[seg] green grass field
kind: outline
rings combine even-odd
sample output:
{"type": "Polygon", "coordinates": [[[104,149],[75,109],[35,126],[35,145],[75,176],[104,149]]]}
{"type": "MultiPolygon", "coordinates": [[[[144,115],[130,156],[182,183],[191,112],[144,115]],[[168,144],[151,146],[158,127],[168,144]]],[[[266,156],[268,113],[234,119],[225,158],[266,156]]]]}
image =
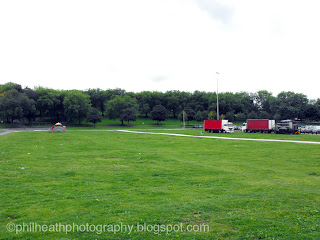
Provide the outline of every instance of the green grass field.
{"type": "MultiPolygon", "coordinates": [[[[158,135],[138,134],[107,131],[85,131],[73,130],[60,134],[51,134],[47,132],[28,132],[14,133],[0,136],[0,184],[1,188],[0,215],[0,239],[317,239],[320,235],[320,145],[192,138],[158,135]],[[30,232],[32,225],[47,226],[52,230],[30,232]],[[79,226],[78,231],[66,233],[66,226],[79,226]],[[122,224],[123,230],[116,233],[111,232],[122,224]],[[60,223],[60,232],[54,231],[53,226],[60,223]],[[132,232],[124,228],[124,225],[132,226],[132,232]],[[105,231],[99,232],[101,225],[105,225],[105,231]],[[192,232],[185,231],[188,226],[193,228],[192,232]],[[86,225],[92,227],[88,229],[81,228],[86,225]],[[142,230],[144,223],[149,228],[142,230]]],[[[286,139],[312,141],[320,141],[320,136],[302,136],[234,133],[219,136],[286,139]]],[[[186,134],[199,135],[201,130],[192,130],[172,131],[162,129],[162,132],[172,132],[186,134]]]]}

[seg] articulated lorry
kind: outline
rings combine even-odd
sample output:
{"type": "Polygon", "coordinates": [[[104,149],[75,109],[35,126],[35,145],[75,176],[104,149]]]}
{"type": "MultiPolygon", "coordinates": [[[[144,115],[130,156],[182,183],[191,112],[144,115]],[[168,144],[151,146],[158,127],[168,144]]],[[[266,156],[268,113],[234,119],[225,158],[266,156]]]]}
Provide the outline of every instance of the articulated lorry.
{"type": "Polygon", "coordinates": [[[275,120],[259,119],[247,119],[247,121],[243,126],[242,131],[247,132],[253,132],[253,133],[257,132],[266,133],[270,133],[274,131],[275,129],[275,120]]]}
{"type": "Polygon", "coordinates": [[[299,134],[300,132],[298,126],[299,125],[291,120],[280,120],[282,121],[278,122],[275,128],[275,133],[278,134],[299,134]]]}
{"type": "Polygon", "coordinates": [[[204,130],[208,132],[221,133],[233,133],[234,131],[234,127],[232,122],[228,122],[228,120],[205,120],[204,123],[204,130]]]}

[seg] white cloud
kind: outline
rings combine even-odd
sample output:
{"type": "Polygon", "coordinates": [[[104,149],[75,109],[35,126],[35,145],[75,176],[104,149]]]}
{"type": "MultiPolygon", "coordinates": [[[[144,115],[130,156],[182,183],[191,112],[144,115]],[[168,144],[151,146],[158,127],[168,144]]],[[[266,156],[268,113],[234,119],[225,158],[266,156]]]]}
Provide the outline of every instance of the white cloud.
{"type": "Polygon", "coordinates": [[[195,0],[195,1],[199,6],[202,10],[206,11],[212,17],[216,20],[220,21],[225,24],[229,24],[232,19],[234,12],[234,8],[233,10],[232,6],[228,5],[227,1],[211,0],[195,0]]]}
{"type": "Polygon", "coordinates": [[[311,98],[320,97],[317,91],[320,75],[317,69],[318,59],[320,55],[318,23],[320,19],[317,13],[318,5],[317,1],[293,1],[215,0],[211,1],[203,0],[146,0],[92,1],[76,0],[50,2],[30,0],[31,1],[0,1],[0,31],[2,36],[0,40],[0,83],[11,81],[30,87],[38,85],[62,89],[111,88],[120,87],[130,91],[156,90],[163,91],[172,89],[190,91],[198,90],[216,91],[216,71],[220,72],[219,81],[221,91],[255,91],[265,89],[276,94],[282,91],[292,91],[305,93],[311,98]]]}

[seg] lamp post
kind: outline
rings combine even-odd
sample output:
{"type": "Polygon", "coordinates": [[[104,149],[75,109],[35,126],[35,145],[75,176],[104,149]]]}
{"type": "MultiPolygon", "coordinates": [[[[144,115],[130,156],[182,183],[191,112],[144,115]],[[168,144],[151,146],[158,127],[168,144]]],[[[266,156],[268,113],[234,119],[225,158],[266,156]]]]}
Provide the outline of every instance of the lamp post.
{"type": "Polygon", "coordinates": [[[219,72],[216,72],[217,78],[217,120],[219,120],[219,108],[218,93],[218,78],[219,72]]]}
{"type": "Polygon", "coordinates": [[[185,129],[185,111],[183,111],[183,129],[185,129]]]}

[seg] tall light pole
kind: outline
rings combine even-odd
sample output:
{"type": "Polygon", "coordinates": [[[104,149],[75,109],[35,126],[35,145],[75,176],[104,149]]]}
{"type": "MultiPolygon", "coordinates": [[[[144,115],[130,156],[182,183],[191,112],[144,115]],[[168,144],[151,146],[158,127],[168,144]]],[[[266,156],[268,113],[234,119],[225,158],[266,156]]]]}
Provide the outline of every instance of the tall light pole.
{"type": "Polygon", "coordinates": [[[216,72],[217,78],[217,120],[219,120],[219,108],[218,93],[218,80],[219,72],[216,72]]]}
{"type": "Polygon", "coordinates": [[[185,111],[183,111],[183,129],[185,129],[185,111]]]}

